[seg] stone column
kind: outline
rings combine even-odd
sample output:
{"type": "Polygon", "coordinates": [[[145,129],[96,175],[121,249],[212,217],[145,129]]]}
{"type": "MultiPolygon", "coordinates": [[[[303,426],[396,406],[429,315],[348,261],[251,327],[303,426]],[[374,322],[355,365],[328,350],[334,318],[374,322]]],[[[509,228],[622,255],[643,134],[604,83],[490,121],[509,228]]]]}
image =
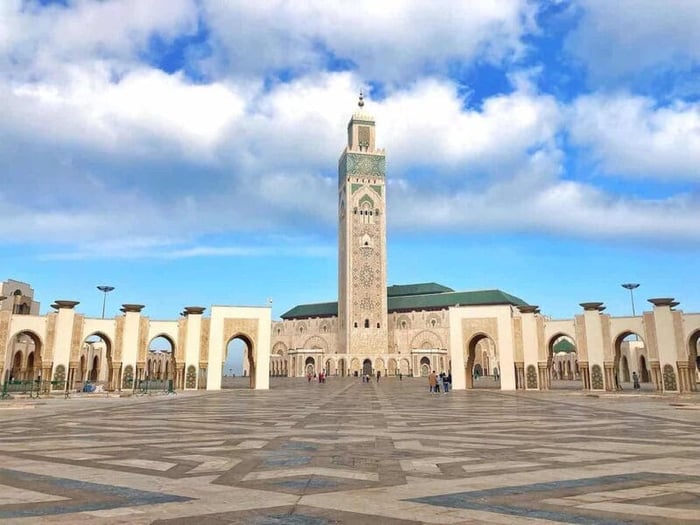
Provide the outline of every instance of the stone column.
{"type": "Polygon", "coordinates": [[[591,390],[591,385],[589,363],[586,361],[579,361],[578,364],[580,377],[582,382],[582,388],[585,390],[591,390]]]}
{"type": "Polygon", "coordinates": [[[612,391],[616,390],[617,386],[615,382],[615,363],[610,361],[605,361],[604,364],[605,391],[612,391]]]}
{"type": "Polygon", "coordinates": [[[132,389],[136,389],[138,384],[139,376],[137,360],[138,360],[140,321],[141,316],[140,313],[145,306],[141,304],[123,304],[121,310],[124,314],[124,322],[122,346],[122,363],[124,368],[130,365],[134,368],[132,389]]]}
{"type": "Polygon", "coordinates": [[[584,310],[583,318],[584,322],[588,361],[586,369],[589,370],[588,383],[588,389],[604,390],[607,383],[599,384],[599,376],[594,375],[591,381],[591,369],[597,373],[596,367],[601,369],[601,376],[605,377],[602,371],[604,367],[604,346],[602,324],[600,312],[602,312],[605,308],[601,302],[587,302],[579,304],[584,310]]]}
{"type": "Polygon", "coordinates": [[[524,368],[525,369],[524,362],[515,362],[516,378],[516,390],[523,390],[526,388],[524,368]]]}
{"type": "Polygon", "coordinates": [[[660,383],[664,391],[679,391],[679,370],[676,364],[685,357],[683,349],[678,347],[678,341],[671,306],[679,304],[672,298],[652,298],[647,300],[654,305],[653,313],[659,361],[657,365],[659,369],[660,383]]]}
{"type": "MultiPolygon", "coordinates": [[[[521,315],[523,350],[523,361],[519,374],[517,383],[519,389],[526,389],[527,385],[524,371],[527,366],[534,365],[539,369],[539,361],[546,358],[546,349],[540,348],[540,340],[538,332],[538,325],[537,321],[539,310],[538,306],[534,305],[527,305],[525,306],[518,306],[521,315]]],[[[538,372],[538,388],[543,389],[544,385],[541,380],[540,374],[538,372]]],[[[519,370],[516,364],[516,371],[519,370]]]]}
{"type": "Polygon", "coordinates": [[[549,368],[546,362],[537,362],[538,370],[538,380],[539,390],[549,390],[550,386],[549,375],[550,377],[549,368]]]}

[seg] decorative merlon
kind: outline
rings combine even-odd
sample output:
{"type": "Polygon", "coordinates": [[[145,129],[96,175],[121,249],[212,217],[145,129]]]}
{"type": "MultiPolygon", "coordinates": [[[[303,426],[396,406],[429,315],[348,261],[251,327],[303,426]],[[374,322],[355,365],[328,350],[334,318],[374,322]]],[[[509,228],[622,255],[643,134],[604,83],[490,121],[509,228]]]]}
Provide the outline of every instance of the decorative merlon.
{"type": "Polygon", "coordinates": [[[599,302],[583,302],[585,303],[580,303],[580,306],[586,311],[603,311],[606,307],[602,305],[605,303],[599,302]]]}
{"type": "Polygon", "coordinates": [[[192,315],[201,315],[206,309],[205,307],[195,306],[186,306],[188,307],[184,307],[184,309],[183,313],[185,316],[192,315]]]}
{"type": "Polygon", "coordinates": [[[121,309],[120,310],[125,313],[128,312],[133,312],[137,313],[141,312],[145,305],[139,304],[123,304],[121,309]]]}
{"type": "Polygon", "coordinates": [[[674,298],[651,298],[647,301],[658,307],[662,307],[666,306],[671,307],[674,302],[676,306],[677,305],[681,303],[676,302],[674,298]]]}
{"type": "Polygon", "coordinates": [[[530,313],[535,314],[540,312],[539,306],[535,305],[518,305],[517,307],[521,313],[526,314],[530,313]]]}
{"type": "Polygon", "coordinates": [[[63,300],[55,300],[54,304],[52,304],[52,308],[54,305],[59,309],[73,309],[76,305],[80,304],[79,301],[63,300]]]}

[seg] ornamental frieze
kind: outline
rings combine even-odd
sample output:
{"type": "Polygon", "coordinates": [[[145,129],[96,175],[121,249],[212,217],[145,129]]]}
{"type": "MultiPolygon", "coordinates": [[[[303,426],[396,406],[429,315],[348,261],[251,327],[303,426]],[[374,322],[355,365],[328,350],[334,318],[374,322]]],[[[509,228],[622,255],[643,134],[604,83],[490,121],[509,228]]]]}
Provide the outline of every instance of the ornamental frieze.
{"type": "Polygon", "coordinates": [[[341,158],[339,162],[339,177],[344,178],[348,176],[360,176],[381,177],[385,176],[386,159],[384,155],[378,155],[355,153],[345,153],[341,158]]]}

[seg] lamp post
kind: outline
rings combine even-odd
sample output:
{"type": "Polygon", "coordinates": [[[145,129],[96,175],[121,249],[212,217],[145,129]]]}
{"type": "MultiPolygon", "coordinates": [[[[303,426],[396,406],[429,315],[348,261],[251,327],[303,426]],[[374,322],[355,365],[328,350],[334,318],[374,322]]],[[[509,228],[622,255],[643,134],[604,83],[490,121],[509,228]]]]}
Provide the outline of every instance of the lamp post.
{"type": "Polygon", "coordinates": [[[639,287],[641,285],[637,283],[626,283],[621,285],[625,289],[629,290],[630,294],[632,310],[633,317],[636,316],[635,307],[634,301],[633,290],[639,287]]]}
{"type": "Polygon", "coordinates": [[[106,298],[107,294],[115,289],[113,286],[103,285],[99,285],[101,286],[97,286],[97,289],[103,293],[102,317],[103,320],[105,316],[105,314],[106,298]]]}

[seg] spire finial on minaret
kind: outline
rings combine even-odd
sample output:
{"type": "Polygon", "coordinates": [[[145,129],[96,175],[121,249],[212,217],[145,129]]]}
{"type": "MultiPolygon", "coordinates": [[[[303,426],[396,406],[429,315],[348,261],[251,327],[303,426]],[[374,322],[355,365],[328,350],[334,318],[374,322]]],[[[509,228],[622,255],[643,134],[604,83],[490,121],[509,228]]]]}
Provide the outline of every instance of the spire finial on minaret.
{"type": "Polygon", "coordinates": [[[363,93],[361,89],[360,91],[358,105],[361,109],[364,105],[364,102],[363,93]]]}

